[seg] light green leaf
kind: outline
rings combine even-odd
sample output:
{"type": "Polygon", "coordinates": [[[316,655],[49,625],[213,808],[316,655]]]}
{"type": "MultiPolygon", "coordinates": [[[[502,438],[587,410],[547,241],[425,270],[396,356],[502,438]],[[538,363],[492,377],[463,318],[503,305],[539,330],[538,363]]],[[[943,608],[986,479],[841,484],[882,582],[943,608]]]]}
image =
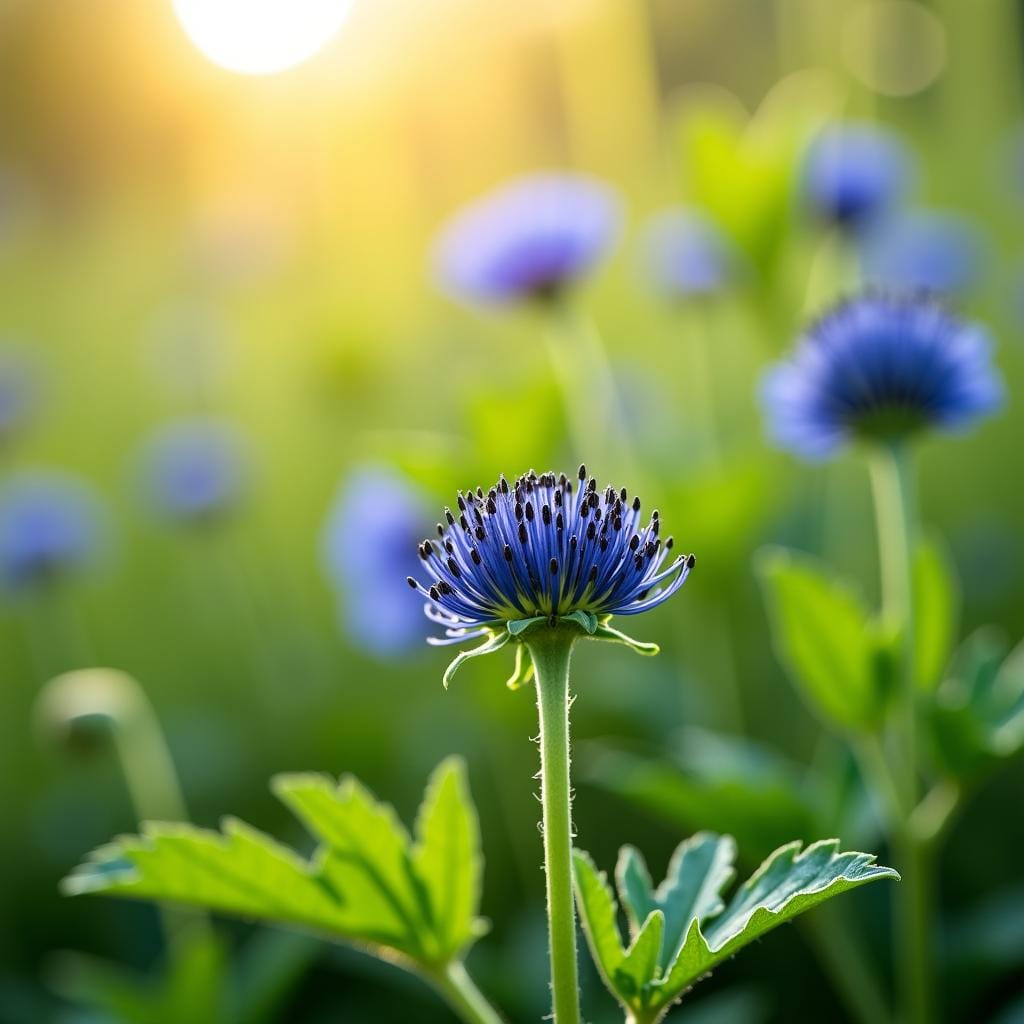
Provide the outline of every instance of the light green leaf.
{"type": "Polygon", "coordinates": [[[227,818],[220,833],[187,825],[146,824],[141,836],[125,836],[96,851],[61,884],[64,892],[70,895],[99,892],[203,907],[251,919],[276,920],[341,933],[348,933],[348,921],[339,899],[319,882],[316,867],[279,843],[234,818],[227,818]]]}
{"type": "Polygon", "coordinates": [[[481,644],[477,647],[462,651],[455,657],[445,670],[443,677],[443,685],[446,690],[456,672],[469,659],[486,655],[496,652],[506,645],[511,638],[511,628],[513,624],[509,622],[509,630],[505,632],[498,632],[491,635],[481,644]]]}
{"type": "Polygon", "coordinates": [[[663,940],[665,921],[664,916],[660,910],[655,910],[650,913],[634,939],[615,975],[616,991],[628,998],[639,996],[650,979],[656,976],[659,969],[659,958],[663,940]]]}
{"type": "Polygon", "coordinates": [[[273,782],[274,793],[285,802],[323,846],[322,875],[344,898],[349,916],[355,920],[359,929],[368,932],[383,928],[388,935],[400,936],[404,948],[415,954],[435,952],[419,948],[428,928],[428,909],[422,885],[410,869],[410,840],[390,805],[378,803],[358,781],[349,775],[337,785],[329,776],[313,774],[278,775],[273,782]]]}
{"type": "Polygon", "coordinates": [[[935,539],[928,539],[919,544],[915,553],[913,566],[915,651],[914,662],[918,686],[924,691],[932,691],[939,684],[949,663],[957,630],[960,598],[954,567],[945,546],[935,539]]]}
{"type": "Polygon", "coordinates": [[[589,854],[579,849],[573,849],[574,878],[582,925],[592,952],[596,967],[610,991],[615,992],[615,979],[625,957],[616,920],[617,909],[612,892],[604,872],[599,872],[589,854]]]}
{"type": "Polygon", "coordinates": [[[1000,632],[992,628],[983,628],[968,637],[955,656],[949,677],[936,691],[930,717],[931,728],[935,752],[944,772],[958,778],[976,778],[1000,759],[1014,756],[1024,748],[1024,641],[1007,654],[1008,643],[1000,632]]]}
{"type": "Polygon", "coordinates": [[[846,585],[831,577],[811,559],[778,549],[762,552],[757,564],[765,593],[776,654],[813,709],[828,722],[842,729],[861,730],[871,727],[880,717],[883,696],[878,681],[879,632],[861,601],[846,585]]]}
{"type": "Polygon", "coordinates": [[[195,906],[248,918],[290,925],[362,946],[388,960],[435,970],[448,963],[482,932],[476,916],[481,868],[477,820],[467,791],[461,762],[449,759],[435,771],[417,820],[417,842],[415,846],[391,809],[349,776],[337,784],[327,776],[308,774],[278,776],[272,788],[290,806],[321,843],[310,860],[235,819],[226,819],[221,833],[184,825],[147,824],[141,836],[125,836],[98,850],[62,883],[66,894],[101,893],[195,906]]]}
{"type": "Polygon", "coordinates": [[[620,887],[631,920],[637,920],[637,905],[660,905],[648,915],[645,932],[653,915],[664,909],[666,919],[672,914],[683,940],[678,944],[663,942],[660,956],[650,959],[648,946],[632,963],[626,984],[621,963],[617,973],[608,967],[622,947],[615,920],[615,903],[605,886],[604,898],[595,898],[595,890],[604,884],[589,858],[577,850],[573,859],[581,917],[595,960],[602,960],[602,975],[623,1006],[638,1021],[657,1022],[687,989],[722,961],[773,928],[839,893],[880,878],[899,878],[894,870],[876,865],[870,854],[838,852],[838,840],[824,840],[801,850],[801,843],[792,843],[775,851],[751,878],[738,889],[726,907],[719,894],[731,877],[735,848],[730,838],[706,833],[694,837],[675,852],[669,879],[653,894],[645,867],[635,854],[624,853],[620,860],[620,887]],[[635,970],[642,962],[648,966],[646,979],[639,979],[635,970]]]}
{"type": "Polygon", "coordinates": [[[425,886],[430,906],[431,920],[439,941],[438,955],[445,959],[455,958],[479,933],[476,911],[480,896],[482,856],[479,846],[479,826],[466,784],[464,763],[458,758],[448,758],[436,769],[431,778],[416,823],[417,844],[412,856],[415,872],[425,886]]]}

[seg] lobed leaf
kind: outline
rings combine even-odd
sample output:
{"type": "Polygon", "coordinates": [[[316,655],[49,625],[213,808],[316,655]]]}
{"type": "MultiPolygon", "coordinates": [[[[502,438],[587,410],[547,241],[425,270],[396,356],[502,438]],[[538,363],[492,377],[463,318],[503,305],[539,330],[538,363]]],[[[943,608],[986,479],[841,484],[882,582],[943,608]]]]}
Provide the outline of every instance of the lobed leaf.
{"type": "Polygon", "coordinates": [[[875,865],[873,855],[838,852],[838,840],[819,841],[802,850],[798,841],[777,849],[725,905],[721,893],[734,874],[735,845],[731,838],[702,832],[680,845],[672,859],[667,879],[654,891],[640,854],[628,847],[621,852],[617,871],[620,897],[636,939],[628,952],[624,950],[616,921],[617,906],[604,878],[584,852],[574,850],[574,873],[582,923],[595,961],[607,986],[636,1022],[657,1022],[680,996],[717,964],[772,929],[835,895],[877,879],[900,877],[892,869],[875,865]]]}
{"type": "Polygon", "coordinates": [[[337,783],[323,775],[303,774],[277,776],[273,791],[290,806],[320,843],[310,860],[236,819],[226,819],[220,833],[185,825],[147,824],[141,836],[125,836],[96,851],[61,884],[67,894],[99,893],[177,903],[298,927],[363,946],[389,959],[413,961],[433,970],[457,957],[481,930],[477,917],[481,870],[478,826],[459,759],[448,759],[433,774],[417,820],[415,846],[390,806],[379,802],[353,777],[337,783]]]}

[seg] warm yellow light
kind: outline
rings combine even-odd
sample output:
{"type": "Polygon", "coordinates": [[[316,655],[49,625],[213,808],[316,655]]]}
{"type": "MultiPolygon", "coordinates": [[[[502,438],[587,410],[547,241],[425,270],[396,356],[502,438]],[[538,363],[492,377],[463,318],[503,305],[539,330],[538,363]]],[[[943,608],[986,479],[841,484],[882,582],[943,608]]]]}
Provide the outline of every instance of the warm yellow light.
{"type": "Polygon", "coordinates": [[[174,0],[175,11],[186,33],[199,50],[215,64],[238,73],[257,75],[278,72],[297,65],[311,57],[325,45],[340,27],[350,7],[350,0],[174,0]]]}

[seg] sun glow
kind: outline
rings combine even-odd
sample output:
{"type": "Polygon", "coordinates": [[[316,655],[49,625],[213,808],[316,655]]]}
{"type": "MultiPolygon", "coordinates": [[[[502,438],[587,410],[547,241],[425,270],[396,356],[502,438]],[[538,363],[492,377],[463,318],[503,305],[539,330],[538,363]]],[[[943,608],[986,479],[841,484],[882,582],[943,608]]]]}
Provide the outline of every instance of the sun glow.
{"type": "Polygon", "coordinates": [[[322,49],[340,27],[351,6],[350,0],[174,0],[174,9],[188,37],[205,56],[220,67],[243,74],[259,75],[279,72],[300,64],[322,49]]]}

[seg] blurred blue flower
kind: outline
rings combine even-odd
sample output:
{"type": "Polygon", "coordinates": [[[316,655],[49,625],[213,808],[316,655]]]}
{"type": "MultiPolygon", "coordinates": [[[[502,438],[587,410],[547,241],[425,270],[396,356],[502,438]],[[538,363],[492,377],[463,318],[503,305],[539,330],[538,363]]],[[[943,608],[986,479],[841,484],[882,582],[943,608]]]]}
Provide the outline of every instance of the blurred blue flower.
{"type": "Polygon", "coordinates": [[[537,616],[562,617],[581,611],[599,617],[638,614],[660,604],[682,586],[694,564],[693,555],[669,556],[674,540],[660,540],[660,517],[655,510],[645,526],[640,519],[641,500],[609,486],[601,493],[582,465],[575,481],[563,475],[527,473],[510,486],[504,476],[486,493],[481,489],[458,495],[458,514],[446,508],[438,539],[425,539],[418,548],[423,569],[429,573],[426,586],[410,575],[407,583],[427,600],[426,617],[445,628],[446,639],[430,641],[442,646],[489,634],[495,624],[537,616]]]}
{"type": "Polygon", "coordinates": [[[497,304],[555,296],[594,267],[609,249],[618,229],[619,205],[613,192],[601,183],[581,175],[549,173],[523,177],[479,199],[458,213],[442,231],[435,254],[441,283],[456,297],[472,303],[497,304]]]}
{"type": "Polygon", "coordinates": [[[737,270],[736,257],[728,241],[711,220],[695,210],[677,209],[663,212],[650,221],[646,236],[648,265],[653,280],[659,291],[671,298],[684,298],[712,295],[727,287],[735,280],[737,270]]]}
{"type": "Polygon", "coordinates": [[[102,517],[98,498],[86,483],[73,476],[58,471],[20,471],[0,485],[0,584],[8,591],[23,590],[87,567],[98,555],[102,539],[102,517]]]}
{"type": "Polygon", "coordinates": [[[986,247],[983,236],[973,223],[959,214],[933,211],[908,211],[887,219],[864,238],[863,255],[866,280],[885,288],[925,290],[943,294],[955,294],[969,290],[980,278],[985,263],[986,247]]]}
{"type": "Polygon", "coordinates": [[[812,211],[824,221],[854,231],[859,231],[893,208],[906,193],[911,178],[913,161],[908,149],[898,136],[869,123],[847,122],[828,126],[813,141],[808,151],[803,174],[803,186],[807,203],[812,211]]]}
{"type": "Polygon", "coordinates": [[[195,419],[175,422],[159,428],[143,447],[143,481],[147,497],[156,513],[170,520],[183,523],[207,522],[221,517],[232,510],[242,497],[248,478],[248,453],[242,437],[231,424],[211,419],[195,419]]]}
{"type": "Polygon", "coordinates": [[[947,430],[966,429],[976,418],[993,412],[1003,401],[1002,379],[990,361],[990,340],[983,327],[960,320],[934,299],[918,294],[905,296],[868,292],[841,304],[809,328],[788,360],[769,369],[763,378],[761,398],[770,436],[781,446],[809,459],[827,457],[855,437],[891,440],[930,426],[947,430]]]}
{"type": "Polygon", "coordinates": [[[14,352],[6,351],[0,354],[0,440],[6,440],[21,428],[34,411],[38,400],[38,380],[36,368],[30,360],[14,352]]]}
{"type": "Polygon", "coordinates": [[[363,650],[382,657],[398,655],[423,642],[426,633],[421,600],[406,585],[403,579],[419,565],[416,552],[425,520],[424,501],[415,487],[397,472],[384,466],[368,465],[354,471],[341,483],[322,533],[322,554],[326,571],[340,598],[342,622],[351,641],[363,650]]]}

